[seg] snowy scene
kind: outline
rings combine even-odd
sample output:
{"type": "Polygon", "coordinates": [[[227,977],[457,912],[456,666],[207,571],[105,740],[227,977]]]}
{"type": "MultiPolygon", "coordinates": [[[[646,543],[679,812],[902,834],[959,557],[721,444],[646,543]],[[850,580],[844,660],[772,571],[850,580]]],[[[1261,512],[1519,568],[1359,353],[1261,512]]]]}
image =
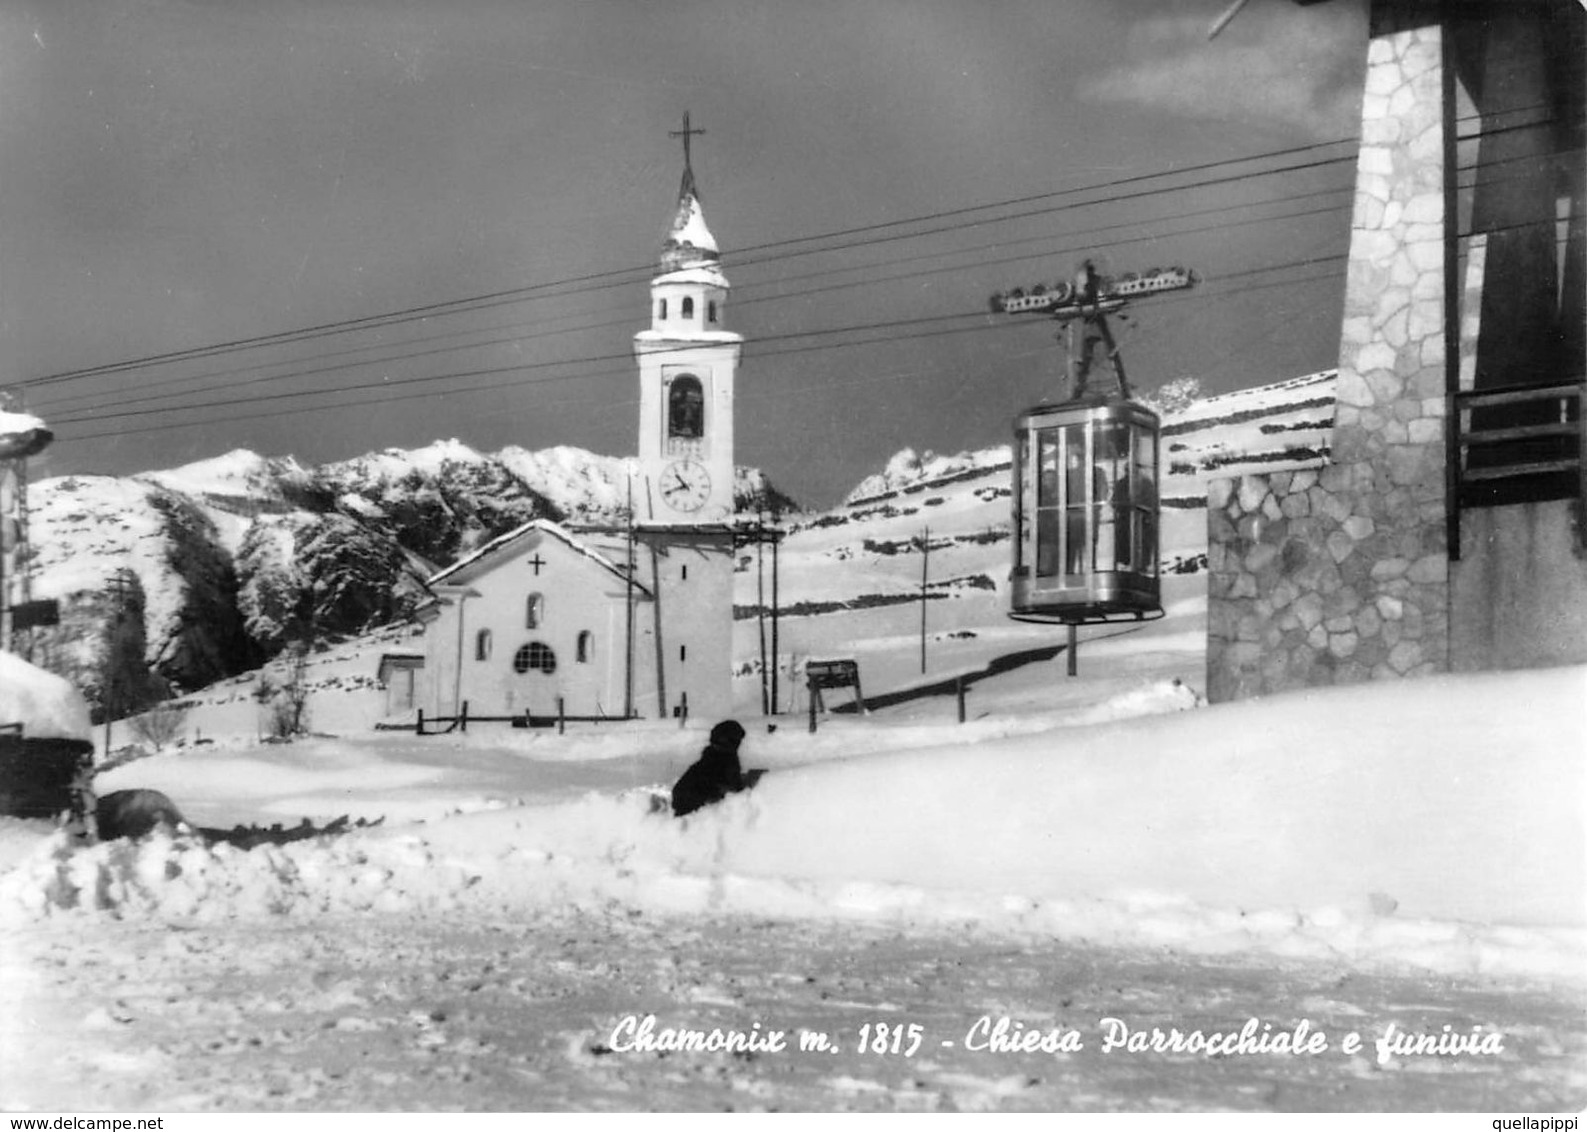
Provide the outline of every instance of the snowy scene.
{"type": "MultiPolygon", "coordinates": [[[[930,514],[943,577],[998,576],[1006,544],[967,537],[1006,524],[1007,451],[950,458],[903,453],[837,509],[802,520],[782,549],[786,602],[829,611],[781,620],[783,639],[812,654],[847,649],[884,705],[861,717],[835,692],[810,733],[807,693],[785,674],[778,717],[760,717],[751,634],[734,688],[748,732],[742,759],[770,772],[753,790],[679,822],[654,807],[702,747],[712,720],[618,722],[523,730],[496,724],[438,736],[375,731],[387,702],[371,678],[377,657],[413,638],[390,628],[314,653],[306,670],[311,735],[273,744],[253,672],[187,696],[180,730],[162,748],[101,773],[97,790],[163,790],[196,830],[346,829],[247,849],[183,832],[81,849],[42,822],[7,821],[0,892],[10,956],[7,1107],[187,1109],[535,1108],[1064,1109],[1572,1109],[1587,1086],[1583,991],[1582,667],[1319,690],[1218,707],[1203,702],[1205,573],[1167,575],[1164,620],[1083,631],[1077,677],[1065,676],[1061,628],[1010,623],[996,593],[969,587],[928,605],[927,674],[920,675],[919,602],[868,606],[863,595],[918,590],[919,553],[882,553],[930,514]],[[1315,1056],[1128,1050],[1128,1032],[1237,1033],[1249,1020],[1291,1037],[1303,1021],[1330,1044],[1315,1056]],[[789,1052],[619,1050],[618,1027],[654,1017],[654,1031],[788,1031],[789,1052]],[[1000,1052],[968,1033],[984,1017],[1019,1035],[1078,1035],[1080,1050],[1000,1052]],[[859,1028],[916,1024],[931,1041],[912,1057],[862,1053],[859,1028]],[[1503,1051],[1412,1054],[1373,1044],[1394,1034],[1475,1041],[1502,1034],[1503,1051]],[[799,1052],[799,1031],[829,1033],[839,1053],[799,1052]],[[1338,1045],[1352,1031],[1365,1043],[1349,1056],[1338,1045]]],[[[1299,394],[1288,383],[1184,410],[1203,446],[1257,452],[1260,419],[1282,419],[1299,394]]],[[[42,686],[10,711],[103,742],[81,705],[42,686]]],[[[1205,509],[1183,508],[1164,560],[1199,561],[1205,509]]],[[[192,468],[145,479],[194,481],[192,468]]]]}
{"type": "Polygon", "coordinates": [[[1587,7],[1569,0],[1214,0],[894,6],[672,5],[215,5],[139,0],[75,7],[24,0],[0,13],[4,385],[0,383],[0,1110],[52,1114],[643,1113],[1478,1114],[1485,1127],[1566,1131],[1587,1105],[1587,112],[1587,7]]]}

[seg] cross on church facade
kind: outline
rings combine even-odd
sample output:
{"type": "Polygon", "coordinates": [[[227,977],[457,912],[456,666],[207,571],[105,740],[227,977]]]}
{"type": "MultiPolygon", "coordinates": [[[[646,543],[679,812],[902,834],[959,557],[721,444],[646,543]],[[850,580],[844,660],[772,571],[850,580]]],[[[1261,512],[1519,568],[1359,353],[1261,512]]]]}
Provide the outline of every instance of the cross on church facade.
{"type": "Polygon", "coordinates": [[[692,170],[690,141],[692,135],[703,135],[707,132],[703,129],[691,129],[689,112],[685,110],[683,117],[683,128],[679,131],[669,131],[669,137],[682,137],[686,170],[692,170]]]}
{"type": "Polygon", "coordinates": [[[536,577],[538,577],[541,567],[548,564],[536,551],[534,556],[526,561],[532,566],[536,577]]]}

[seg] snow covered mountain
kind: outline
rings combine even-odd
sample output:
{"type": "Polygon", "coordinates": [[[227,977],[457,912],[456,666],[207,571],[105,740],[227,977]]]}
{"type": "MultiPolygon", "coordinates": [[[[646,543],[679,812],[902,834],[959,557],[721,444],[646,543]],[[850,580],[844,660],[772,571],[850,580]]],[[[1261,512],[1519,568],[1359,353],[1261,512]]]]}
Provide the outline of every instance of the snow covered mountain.
{"type": "MultiPolygon", "coordinates": [[[[242,450],[173,469],[126,477],[71,476],[39,481],[30,493],[33,595],[62,601],[62,625],[35,632],[34,659],[94,693],[107,625],[119,608],[110,579],[124,567],[142,593],[149,664],[177,690],[192,689],[255,667],[296,636],[336,640],[403,618],[422,593],[422,578],[486,540],[542,515],[575,524],[617,522],[627,510],[628,462],[564,446],[533,453],[513,446],[489,455],[450,439],[415,450],[390,449],[314,468],[242,450]]],[[[755,469],[738,469],[739,511],[775,515],[790,533],[780,549],[777,602],[781,614],[817,618],[919,600],[922,585],[947,629],[1001,620],[1009,547],[1009,448],[1002,446],[951,456],[903,450],[829,511],[803,512],[755,469]]],[[[1332,416],[1332,371],[1192,403],[1165,416],[1163,432],[1164,570],[1190,575],[1205,567],[1205,496],[1207,479],[1325,453],[1332,416]]],[[[765,556],[746,552],[739,560],[738,617],[753,619],[770,604],[765,556]]],[[[833,641],[862,637],[864,625],[847,616],[832,622],[833,641]]]]}
{"type": "MultiPolygon", "coordinates": [[[[534,454],[512,446],[492,456],[450,439],[415,450],[391,449],[317,467],[242,450],[175,468],[127,477],[69,476],[40,481],[30,493],[33,596],[60,600],[63,622],[53,629],[34,631],[33,657],[96,695],[107,624],[141,603],[150,665],[174,689],[190,689],[254,667],[295,637],[333,640],[403,617],[422,594],[422,579],[473,547],[533,518],[546,517],[575,522],[614,522],[626,508],[627,463],[566,446],[534,454]]],[[[741,508],[786,511],[797,507],[754,469],[739,469],[737,492],[741,508]]]]}

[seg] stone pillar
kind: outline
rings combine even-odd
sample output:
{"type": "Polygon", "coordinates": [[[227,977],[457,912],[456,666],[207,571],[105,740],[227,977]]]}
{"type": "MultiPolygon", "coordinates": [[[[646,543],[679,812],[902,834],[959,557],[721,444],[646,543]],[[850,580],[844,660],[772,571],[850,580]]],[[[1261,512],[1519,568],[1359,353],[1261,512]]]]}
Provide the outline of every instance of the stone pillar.
{"type": "Polygon", "coordinates": [[[1442,37],[1437,8],[1405,0],[1374,0],[1336,393],[1337,399],[1330,464],[1214,483],[1209,498],[1208,698],[1217,701],[1307,686],[1419,675],[1447,670],[1449,663],[1449,565],[1446,546],[1445,425],[1446,408],[1445,112],[1442,37]]]}
{"type": "Polygon", "coordinates": [[[1364,606],[1398,614],[1399,633],[1372,677],[1442,671],[1448,668],[1448,588],[1446,459],[1446,242],[1456,218],[1446,216],[1446,171],[1445,113],[1443,29],[1417,4],[1378,0],[1374,6],[1340,353],[1332,458],[1351,514],[1342,527],[1351,543],[1334,547],[1342,574],[1358,588],[1364,606]]]}

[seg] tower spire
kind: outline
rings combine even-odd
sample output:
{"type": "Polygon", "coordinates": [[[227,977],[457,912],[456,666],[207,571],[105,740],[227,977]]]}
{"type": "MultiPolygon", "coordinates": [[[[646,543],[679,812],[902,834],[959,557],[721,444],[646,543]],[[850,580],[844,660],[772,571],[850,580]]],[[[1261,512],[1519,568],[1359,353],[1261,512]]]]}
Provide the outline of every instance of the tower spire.
{"type": "Polygon", "coordinates": [[[715,240],[705,223],[692,169],[691,137],[707,131],[691,127],[689,112],[684,111],[682,130],[669,131],[669,137],[681,137],[683,142],[684,168],[675,214],[663,247],[660,263],[664,274],[703,264],[716,264],[720,258],[715,240]]]}
{"type": "Polygon", "coordinates": [[[691,129],[689,111],[685,110],[683,116],[683,128],[679,131],[669,131],[669,137],[681,137],[683,146],[684,160],[683,182],[680,188],[680,198],[691,193],[697,196],[692,170],[691,139],[692,135],[703,135],[707,132],[703,129],[691,129]]]}

